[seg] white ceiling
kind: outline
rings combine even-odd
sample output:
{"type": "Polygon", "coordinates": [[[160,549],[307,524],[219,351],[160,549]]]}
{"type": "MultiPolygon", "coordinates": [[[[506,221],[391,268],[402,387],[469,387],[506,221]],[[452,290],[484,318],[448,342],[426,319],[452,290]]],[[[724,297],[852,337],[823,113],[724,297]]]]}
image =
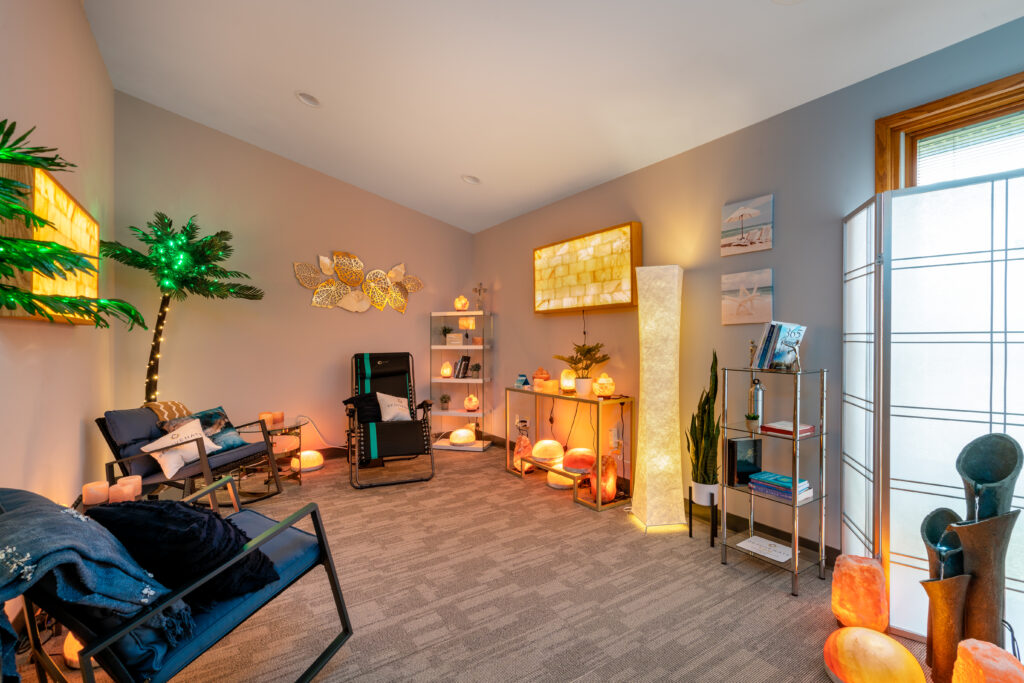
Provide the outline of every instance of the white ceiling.
{"type": "Polygon", "coordinates": [[[681,152],[858,81],[1024,15],[1020,0],[423,0],[85,0],[86,10],[115,88],[464,229],[474,232],[681,152]],[[318,110],[299,104],[293,93],[308,90],[323,102],[318,110]],[[480,177],[483,184],[471,186],[459,179],[464,173],[480,177]]]}

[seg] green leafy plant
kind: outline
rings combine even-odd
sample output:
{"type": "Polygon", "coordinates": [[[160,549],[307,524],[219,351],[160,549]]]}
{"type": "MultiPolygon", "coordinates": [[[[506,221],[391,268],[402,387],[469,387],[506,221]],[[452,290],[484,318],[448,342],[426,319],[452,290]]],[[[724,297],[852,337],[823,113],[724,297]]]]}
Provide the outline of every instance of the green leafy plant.
{"type": "Polygon", "coordinates": [[[479,363],[475,363],[471,365],[470,365],[469,369],[473,372],[478,372],[482,369],[482,365],[479,363]]]}
{"type": "MultiPolygon", "coordinates": [[[[32,293],[9,282],[0,282],[0,307],[9,310],[21,309],[29,315],[42,317],[54,323],[56,315],[71,323],[74,316],[90,319],[96,327],[109,327],[109,317],[131,326],[146,326],[143,317],[131,304],[122,300],[32,293]]],[[[97,270],[90,257],[55,242],[0,236],[0,278],[14,278],[17,273],[28,274],[35,273],[51,279],[63,278],[81,273],[91,273],[97,270]]],[[[16,122],[0,121],[0,163],[16,166],[58,171],[76,166],[55,153],[57,149],[28,145],[28,138],[34,128],[15,139],[16,122]]],[[[0,176],[0,219],[22,221],[28,229],[53,225],[32,211],[25,204],[31,188],[18,180],[0,176]]]]}
{"type": "Polygon", "coordinates": [[[719,438],[721,433],[720,418],[715,417],[715,404],[717,396],[717,353],[713,351],[713,358],[711,366],[709,387],[703,391],[698,402],[696,412],[692,415],[689,430],[686,434],[687,447],[691,458],[691,478],[694,483],[705,484],[718,484],[717,455],[719,438]]]}
{"type": "Polygon", "coordinates": [[[759,415],[755,413],[746,413],[745,415],[745,419],[748,420],[755,420],[759,419],[759,415]]]}
{"type": "Polygon", "coordinates": [[[443,406],[449,403],[451,398],[449,394],[443,394],[439,397],[439,401],[442,405],[443,406]]]}
{"type": "Polygon", "coordinates": [[[199,226],[193,215],[180,230],[174,228],[172,220],[162,212],[155,212],[155,219],[146,224],[148,229],[128,227],[149,250],[146,254],[115,241],[102,241],[100,251],[102,255],[128,266],[149,272],[162,295],[153,336],[146,378],[145,401],[157,400],[158,374],[161,344],[164,338],[164,329],[171,299],[184,300],[191,294],[216,299],[239,299],[258,300],[263,298],[264,292],[260,288],[228,280],[250,278],[246,273],[224,269],[220,264],[232,255],[234,249],[229,243],[233,236],[229,231],[221,231],[199,238],[199,226]]]}
{"type": "Polygon", "coordinates": [[[442,336],[443,337],[447,337],[447,335],[453,332],[453,328],[449,326],[445,325],[440,328],[440,332],[442,336]]]}
{"type": "Polygon", "coordinates": [[[554,355],[554,359],[564,362],[573,370],[577,378],[589,378],[593,368],[610,360],[610,356],[602,353],[603,343],[589,345],[584,342],[583,344],[573,344],[574,352],[572,356],[554,355]]]}

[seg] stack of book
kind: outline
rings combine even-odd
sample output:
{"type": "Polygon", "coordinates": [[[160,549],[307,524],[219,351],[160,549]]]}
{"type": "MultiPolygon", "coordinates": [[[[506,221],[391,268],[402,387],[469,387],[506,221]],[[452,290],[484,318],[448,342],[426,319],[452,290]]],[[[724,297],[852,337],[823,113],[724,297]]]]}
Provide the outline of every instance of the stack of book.
{"type": "MultiPolygon", "coordinates": [[[[750,475],[749,486],[750,490],[759,494],[775,498],[788,502],[792,502],[792,477],[766,471],[750,475]]],[[[798,494],[797,499],[798,503],[804,502],[813,498],[813,490],[806,479],[798,481],[798,494]]]]}
{"type": "Polygon", "coordinates": [[[463,355],[456,364],[453,374],[453,378],[467,378],[470,362],[470,356],[466,355],[463,355]]]}
{"type": "Polygon", "coordinates": [[[806,326],[785,322],[773,321],[765,325],[760,341],[754,353],[751,367],[757,369],[786,369],[792,366],[796,358],[796,348],[800,345],[806,331],[806,326]]]}

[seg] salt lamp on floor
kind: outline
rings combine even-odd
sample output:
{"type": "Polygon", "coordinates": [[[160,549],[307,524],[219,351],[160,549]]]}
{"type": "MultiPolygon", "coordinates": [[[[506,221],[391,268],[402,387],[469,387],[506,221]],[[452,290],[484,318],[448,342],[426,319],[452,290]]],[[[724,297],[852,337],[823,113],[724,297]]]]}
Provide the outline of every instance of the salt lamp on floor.
{"type": "Polygon", "coordinates": [[[957,649],[957,657],[953,670],[952,681],[956,683],[1024,683],[1024,665],[1007,651],[991,643],[974,639],[968,639],[960,642],[957,649]]]}
{"type": "Polygon", "coordinates": [[[562,460],[564,453],[563,447],[559,442],[549,439],[545,439],[537,442],[533,447],[532,457],[539,462],[552,463],[562,460]]]}
{"type": "Polygon", "coordinates": [[[596,455],[592,449],[583,447],[569,449],[565,454],[563,462],[563,467],[566,471],[583,474],[588,473],[593,466],[596,460],[596,455]]]}
{"type": "Polygon", "coordinates": [[[598,477],[596,461],[590,469],[590,480],[593,497],[595,504],[597,501],[599,491],[602,504],[611,502],[615,499],[617,492],[617,469],[616,462],[613,458],[605,457],[601,463],[601,469],[600,476],[598,477]]]}
{"type": "Polygon", "coordinates": [[[468,445],[475,442],[475,434],[473,430],[466,428],[460,428],[452,431],[449,437],[449,443],[453,445],[468,445]]]}
{"type": "MultiPolygon", "coordinates": [[[[548,471],[547,476],[547,485],[552,488],[559,489],[569,489],[573,488],[573,479],[553,471],[548,471]]],[[[561,459],[552,463],[553,466],[561,468],[562,463],[561,459]]]]}
{"type": "Polygon", "coordinates": [[[525,463],[525,470],[523,466],[522,458],[528,456],[532,456],[532,447],[529,437],[525,435],[520,435],[517,440],[515,447],[513,459],[513,468],[517,471],[522,471],[525,473],[533,472],[534,468],[533,464],[529,463],[525,463]]]}
{"type": "Polygon", "coordinates": [[[914,656],[903,646],[888,635],[864,627],[846,627],[834,631],[826,641],[824,648],[824,659],[826,671],[831,679],[837,683],[925,683],[926,679],[923,670],[914,656]]]}
{"type": "Polygon", "coordinates": [[[887,629],[889,611],[884,574],[880,561],[870,558],[851,555],[841,555],[836,559],[832,583],[831,605],[834,614],[843,626],[860,626],[883,632],[887,629]]]}

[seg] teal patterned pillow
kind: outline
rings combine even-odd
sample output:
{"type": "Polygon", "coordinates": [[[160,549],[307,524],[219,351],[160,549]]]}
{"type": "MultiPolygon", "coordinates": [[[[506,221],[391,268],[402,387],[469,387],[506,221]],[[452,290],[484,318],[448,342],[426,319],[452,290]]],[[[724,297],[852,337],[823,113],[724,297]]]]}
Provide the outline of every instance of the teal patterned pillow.
{"type": "Polygon", "coordinates": [[[228,418],[223,408],[218,407],[213,409],[205,410],[191,415],[162,422],[158,426],[168,432],[172,431],[189,420],[199,419],[204,433],[219,446],[226,450],[244,446],[248,443],[241,437],[228,418]]]}

